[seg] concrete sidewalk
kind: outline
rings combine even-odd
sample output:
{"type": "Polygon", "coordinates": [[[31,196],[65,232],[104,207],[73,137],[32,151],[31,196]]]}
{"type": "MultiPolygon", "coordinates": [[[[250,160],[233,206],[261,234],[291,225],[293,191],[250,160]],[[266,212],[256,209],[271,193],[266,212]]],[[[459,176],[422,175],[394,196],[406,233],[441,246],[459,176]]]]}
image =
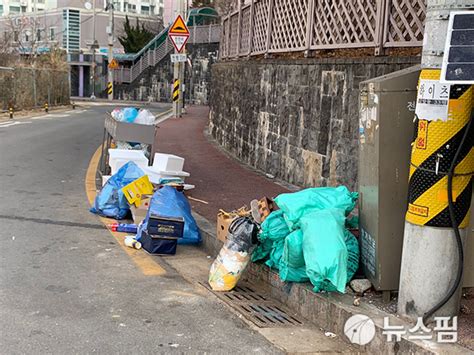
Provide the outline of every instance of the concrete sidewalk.
{"type": "MultiPolygon", "coordinates": [[[[208,255],[216,255],[222,246],[215,236],[216,215],[219,209],[229,211],[249,204],[251,200],[263,196],[274,197],[280,193],[289,192],[287,188],[242,164],[225,153],[206,136],[205,130],[208,124],[209,108],[201,106],[191,106],[182,119],[169,119],[161,124],[157,136],[157,147],[159,152],[175,154],[186,158],[184,170],[190,172],[192,176],[186,181],[197,186],[186,195],[208,202],[208,205],[190,200],[193,210],[199,214],[196,218],[203,235],[203,251],[192,248],[180,248],[177,256],[164,259],[182,275],[190,280],[205,279],[211,260],[204,257],[208,255]],[[192,275],[188,275],[183,265],[193,264],[192,275]]],[[[369,299],[362,298],[360,306],[353,306],[354,294],[328,294],[312,292],[309,284],[287,283],[280,281],[278,273],[261,264],[250,263],[242,279],[259,287],[272,297],[299,314],[321,329],[338,334],[338,344],[342,346],[344,323],[349,317],[360,313],[368,315],[375,323],[377,330],[375,339],[369,344],[356,350],[363,352],[397,352],[397,347],[407,352],[444,353],[462,353],[468,350],[456,344],[438,344],[431,342],[422,342],[404,338],[396,344],[386,342],[383,333],[383,317],[389,317],[392,323],[410,327],[410,324],[372,305],[369,299]]],[[[287,341],[273,341],[268,335],[258,331],[271,341],[290,352],[295,351],[295,343],[299,344],[297,351],[306,351],[315,345],[304,343],[304,336],[287,341]]],[[[324,348],[333,350],[333,344],[329,342],[324,348]]]]}
{"type": "Polygon", "coordinates": [[[250,201],[264,196],[273,197],[281,193],[288,192],[289,190],[260,174],[240,164],[235,160],[229,157],[210,141],[206,136],[204,132],[208,122],[209,108],[204,106],[192,106],[187,109],[188,113],[180,119],[170,119],[160,124],[157,137],[157,147],[159,152],[174,154],[185,158],[184,170],[191,173],[191,177],[185,181],[197,187],[186,195],[208,202],[208,204],[197,202],[190,200],[192,206],[195,211],[210,221],[215,222],[217,213],[220,208],[229,211],[245,205],[249,206],[250,201]]]}

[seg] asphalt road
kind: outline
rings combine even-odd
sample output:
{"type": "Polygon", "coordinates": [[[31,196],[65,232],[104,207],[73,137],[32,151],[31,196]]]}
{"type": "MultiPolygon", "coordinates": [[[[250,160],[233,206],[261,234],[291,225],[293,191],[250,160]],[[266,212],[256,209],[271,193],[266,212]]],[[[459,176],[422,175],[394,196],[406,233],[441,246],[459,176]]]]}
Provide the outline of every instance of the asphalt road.
{"type": "Polygon", "coordinates": [[[164,265],[167,272],[164,276],[145,276],[117,243],[95,215],[90,213],[83,182],[90,159],[100,143],[103,126],[103,113],[111,107],[95,106],[88,109],[11,122],[0,122],[0,184],[1,188],[0,217],[0,348],[1,354],[69,354],[108,353],[121,354],[188,352],[227,353],[278,352],[263,337],[254,332],[216,300],[187,282],[172,269],[164,265]]]}

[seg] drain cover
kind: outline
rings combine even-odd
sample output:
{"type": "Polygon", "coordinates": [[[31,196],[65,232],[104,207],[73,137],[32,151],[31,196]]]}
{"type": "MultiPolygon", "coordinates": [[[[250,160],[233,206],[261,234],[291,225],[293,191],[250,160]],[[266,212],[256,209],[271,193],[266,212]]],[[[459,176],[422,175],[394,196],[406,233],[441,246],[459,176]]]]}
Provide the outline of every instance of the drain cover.
{"type": "Polygon", "coordinates": [[[235,309],[245,317],[259,327],[263,328],[274,327],[303,326],[303,321],[292,315],[279,303],[265,295],[255,290],[248,284],[237,286],[231,291],[227,292],[216,292],[212,291],[207,283],[199,283],[212,292],[219,298],[235,309]]]}

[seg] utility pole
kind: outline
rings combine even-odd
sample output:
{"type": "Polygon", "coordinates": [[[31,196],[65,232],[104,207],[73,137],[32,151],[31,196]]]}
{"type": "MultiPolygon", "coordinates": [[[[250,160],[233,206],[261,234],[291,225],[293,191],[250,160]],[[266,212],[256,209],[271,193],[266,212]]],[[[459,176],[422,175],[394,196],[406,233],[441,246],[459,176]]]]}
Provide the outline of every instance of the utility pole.
{"type": "MultiPolygon", "coordinates": [[[[182,63],[176,62],[174,65],[174,73],[173,88],[173,92],[176,88],[178,86],[179,93],[178,100],[173,99],[173,114],[175,118],[182,117],[182,106],[183,100],[182,96],[184,95],[183,90],[184,83],[183,82],[184,76],[181,70],[182,63]]],[[[177,0],[177,5],[176,17],[179,15],[184,16],[185,0],[177,0]]],[[[179,53],[175,48],[175,54],[179,53]]]]}
{"type": "Polygon", "coordinates": [[[473,169],[472,150],[463,145],[465,134],[469,145],[469,123],[474,95],[472,85],[450,85],[440,83],[440,71],[448,28],[450,12],[474,7],[473,0],[428,0],[427,6],[422,57],[422,70],[418,87],[418,97],[422,97],[425,89],[429,88],[435,91],[438,89],[447,90],[447,102],[450,116],[443,120],[435,119],[426,112],[417,116],[418,131],[412,149],[409,186],[408,207],[405,224],[398,304],[398,314],[413,319],[423,316],[425,324],[437,316],[457,316],[459,308],[462,283],[462,249],[459,244],[465,242],[469,220],[469,208],[471,197],[472,178],[469,174],[473,169]],[[460,159],[465,162],[462,166],[460,159]]]}
{"type": "MultiPolygon", "coordinates": [[[[113,39],[114,27],[113,0],[108,0],[107,8],[109,12],[108,38],[108,64],[112,63],[113,57],[113,39]]],[[[113,76],[113,70],[109,68],[108,71],[108,82],[107,86],[108,100],[113,100],[114,95],[113,92],[114,83],[113,76]]]]}
{"type": "Polygon", "coordinates": [[[92,90],[91,99],[95,99],[96,98],[95,94],[96,76],[96,44],[97,46],[96,39],[96,0],[93,0],[93,33],[92,54],[92,90]]]}

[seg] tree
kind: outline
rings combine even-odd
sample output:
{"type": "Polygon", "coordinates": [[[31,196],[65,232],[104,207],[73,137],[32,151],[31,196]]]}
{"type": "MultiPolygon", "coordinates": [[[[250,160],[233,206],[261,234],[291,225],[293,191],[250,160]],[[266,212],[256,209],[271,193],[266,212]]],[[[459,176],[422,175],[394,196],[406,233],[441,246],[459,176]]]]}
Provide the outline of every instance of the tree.
{"type": "Polygon", "coordinates": [[[137,19],[135,27],[131,26],[129,20],[128,16],[126,16],[123,31],[125,36],[119,36],[119,40],[124,49],[126,53],[136,53],[140,51],[145,45],[153,39],[154,35],[152,32],[146,29],[144,25],[140,25],[138,17],[137,19]]]}

